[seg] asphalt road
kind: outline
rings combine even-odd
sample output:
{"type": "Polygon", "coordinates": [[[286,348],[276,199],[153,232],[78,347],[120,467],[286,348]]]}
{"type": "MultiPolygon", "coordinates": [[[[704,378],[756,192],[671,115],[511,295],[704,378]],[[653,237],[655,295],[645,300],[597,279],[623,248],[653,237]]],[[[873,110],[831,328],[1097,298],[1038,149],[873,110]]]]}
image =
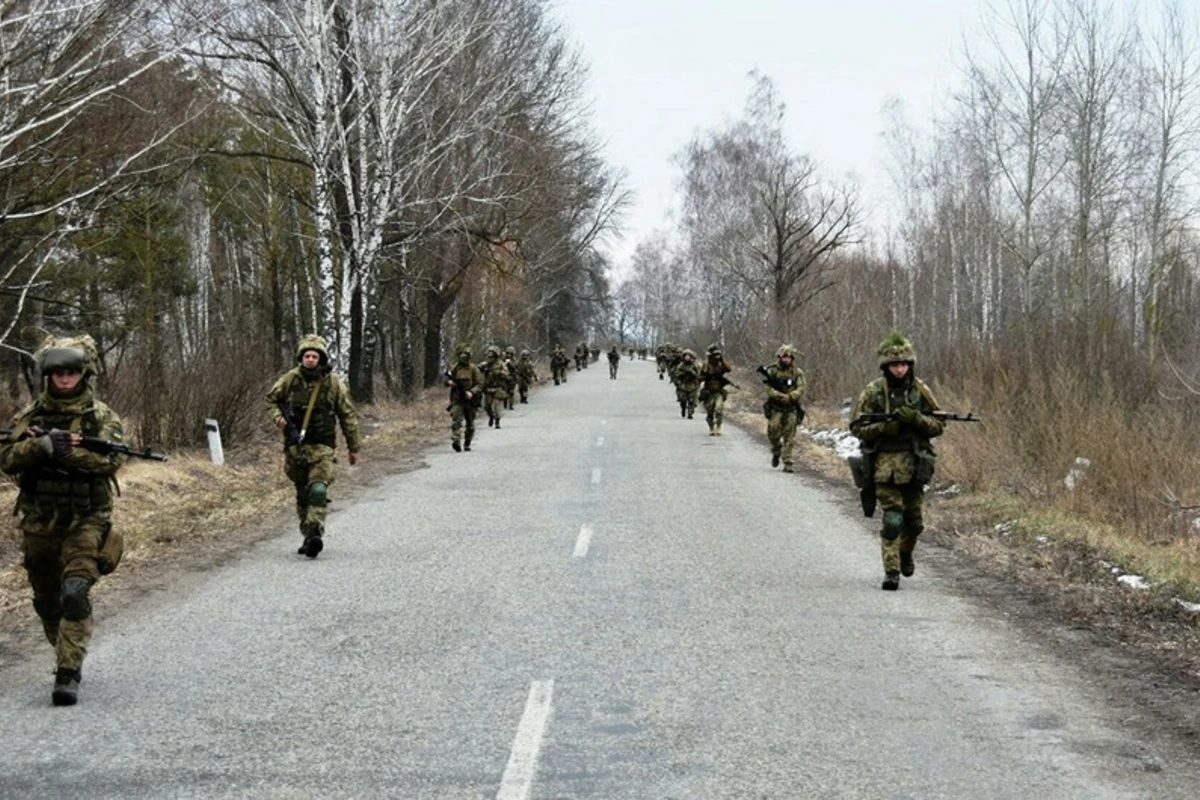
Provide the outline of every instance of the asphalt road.
{"type": "Polygon", "coordinates": [[[836,498],[800,477],[769,469],[765,446],[737,428],[709,438],[703,420],[681,420],[668,383],[656,380],[652,362],[624,360],[615,382],[602,361],[558,388],[547,384],[492,432],[484,419],[473,452],[430,451],[427,468],[382,481],[354,502],[334,502],[325,551],[315,562],[297,556],[291,529],[234,562],[104,620],[92,644],[78,707],[51,708],[48,664],[20,664],[0,674],[0,798],[639,798],[1192,798],[1198,794],[1200,767],[1149,749],[1089,687],[1085,665],[1065,664],[992,611],[957,596],[936,569],[925,565],[895,593],[881,592],[878,538],[836,498]]]}

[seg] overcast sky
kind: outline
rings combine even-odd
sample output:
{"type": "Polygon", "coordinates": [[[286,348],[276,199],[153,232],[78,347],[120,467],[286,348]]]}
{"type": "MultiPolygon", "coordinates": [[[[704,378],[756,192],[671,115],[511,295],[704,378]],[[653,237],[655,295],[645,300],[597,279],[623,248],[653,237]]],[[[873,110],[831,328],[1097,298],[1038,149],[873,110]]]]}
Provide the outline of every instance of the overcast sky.
{"type": "Polygon", "coordinates": [[[671,161],[692,136],[740,115],[751,83],[746,74],[755,68],[772,78],[787,108],[785,125],[793,151],[813,157],[831,175],[855,174],[861,181],[865,201],[878,205],[887,191],[882,108],[891,96],[903,100],[911,120],[925,126],[935,104],[958,80],[965,34],[978,28],[986,0],[627,0],[557,0],[555,14],[567,25],[590,68],[589,94],[594,100],[594,126],[606,143],[609,162],[628,172],[628,185],[636,194],[623,239],[607,247],[619,272],[638,241],[655,228],[665,228],[679,171],[671,161]]]}

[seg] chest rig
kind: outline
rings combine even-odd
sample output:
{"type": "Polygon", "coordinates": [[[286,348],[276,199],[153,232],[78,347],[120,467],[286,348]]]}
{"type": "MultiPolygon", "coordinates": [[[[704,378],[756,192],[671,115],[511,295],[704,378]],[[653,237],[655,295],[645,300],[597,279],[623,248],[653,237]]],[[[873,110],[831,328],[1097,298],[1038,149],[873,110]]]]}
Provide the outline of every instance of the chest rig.
{"type": "MultiPolygon", "coordinates": [[[[327,375],[321,381],[308,423],[304,440],[304,444],[317,444],[332,447],[336,446],[336,422],[330,398],[332,376],[327,375]]],[[[304,420],[312,392],[312,386],[298,373],[292,380],[288,388],[285,401],[296,421],[304,420]]]]}
{"type": "MultiPolygon", "coordinates": [[[[22,472],[19,479],[20,493],[17,506],[33,507],[40,518],[52,520],[54,526],[68,526],[74,521],[90,513],[112,509],[113,481],[110,477],[99,476],[85,470],[50,463],[37,466],[22,472]]],[[[93,437],[100,436],[102,426],[94,407],[90,402],[81,413],[49,409],[36,405],[25,421],[25,430],[35,427],[43,431],[58,429],[93,437]]]]}

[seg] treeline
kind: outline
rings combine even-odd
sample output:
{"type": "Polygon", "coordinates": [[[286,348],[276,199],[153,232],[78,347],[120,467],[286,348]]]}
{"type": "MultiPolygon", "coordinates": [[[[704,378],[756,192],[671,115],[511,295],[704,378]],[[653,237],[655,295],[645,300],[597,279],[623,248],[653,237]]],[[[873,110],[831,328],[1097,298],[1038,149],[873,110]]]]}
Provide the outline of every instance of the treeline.
{"type": "Polygon", "coordinates": [[[405,398],[438,379],[447,349],[459,341],[524,345],[546,353],[553,342],[574,342],[607,319],[607,265],[596,247],[626,203],[620,177],[605,163],[585,112],[584,67],[544,0],[220,0],[31,0],[0,13],[0,306],[0,339],[9,407],[23,402],[33,384],[28,356],[43,332],[90,332],[100,344],[105,368],[101,387],[143,440],[166,448],[203,440],[202,418],[215,416],[233,441],[257,423],[263,381],[295,359],[291,349],[305,331],[325,334],[358,402],[370,402],[378,390],[405,398]]]}

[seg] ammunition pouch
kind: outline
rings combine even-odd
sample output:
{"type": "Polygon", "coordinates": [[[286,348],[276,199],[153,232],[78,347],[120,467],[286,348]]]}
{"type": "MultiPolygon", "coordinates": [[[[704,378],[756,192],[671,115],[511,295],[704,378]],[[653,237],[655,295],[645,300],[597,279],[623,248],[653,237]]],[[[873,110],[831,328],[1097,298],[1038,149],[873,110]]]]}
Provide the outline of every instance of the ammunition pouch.
{"type": "Polygon", "coordinates": [[[81,471],[46,467],[40,467],[23,472],[20,481],[21,492],[33,503],[41,516],[57,518],[62,524],[96,510],[106,510],[112,506],[112,487],[109,479],[81,471]]]}
{"type": "Polygon", "coordinates": [[[124,550],[123,534],[113,529],[110,523],[107,527],[102,537],[97,557],[97,569],[101,575],[111,574],[118,566],[122,558],[124,550]]]}
{"type": "Polygon", "coordinates": [[[874,481],[874,452],[865,452],[858,455],[851,456],[847,459],[855,485],[859,490],[860,500],[865,517],[871,518],[876,510],[877,502],[876,487],[874,481]]]}
{"type": "Polygon", "coordinates": [[[914,475],[914,482],[922,486],[928,485],[932,480],[936,465],[936,454],[931,444],[926,444],[916,449],[916,461],[914,475]]]}

